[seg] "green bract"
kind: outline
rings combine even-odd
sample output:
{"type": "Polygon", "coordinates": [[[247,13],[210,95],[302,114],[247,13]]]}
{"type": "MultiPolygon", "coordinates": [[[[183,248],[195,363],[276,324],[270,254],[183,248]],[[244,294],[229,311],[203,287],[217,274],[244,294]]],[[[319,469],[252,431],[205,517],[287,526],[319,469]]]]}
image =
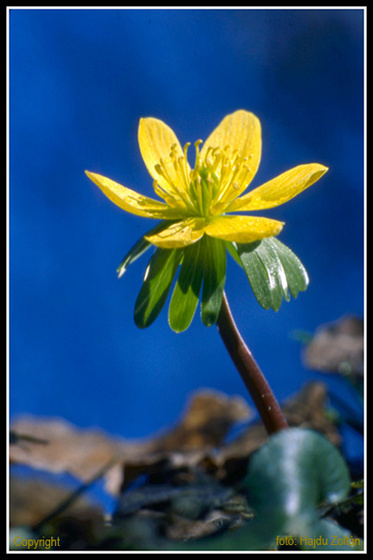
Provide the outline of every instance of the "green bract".
{"type": "MultiPolygon", "coordinates": [[[[200,242],[181,249],[165,249],[157,248],[150,260],[145,273],[143,284],[135,305],[135,323],[140,328],[146,328],[156,319],[165,304],[175,278],[176,279],[169,306],[169,324],[174,331],[181,332],[189,327],[201,297],[201,317],[204,324],[209,327],[217,321],[221,305],[226,275],[226,252],[228,251],[245,272],[257,300],[263,308],[276,310],[280,308],[283,298],[288,302],[291,294],[295,299],[299,292],[306,290],[308,283],[308,276],[304,267],[296,255],[285,245],[276,238],[272,237],[248,244],[237,244],[216,239],[205,236],[200,242]]],[[[118,268],[118,275],[122,276],[128,266],[153,245],[146,240],[144,235],[129,251],[118,268]]],[[[162,223],[156,229],[162,231],[162,223]]]]}

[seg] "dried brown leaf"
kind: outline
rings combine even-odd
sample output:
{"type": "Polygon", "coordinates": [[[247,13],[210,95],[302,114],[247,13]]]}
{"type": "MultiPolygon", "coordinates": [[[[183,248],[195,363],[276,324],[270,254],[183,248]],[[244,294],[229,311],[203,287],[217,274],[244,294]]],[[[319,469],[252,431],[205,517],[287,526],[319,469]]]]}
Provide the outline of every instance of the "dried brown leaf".
{"type": "Polygon", "coordinates": [[[308,368],[320,371],[326,373],[338,373],[359,376],[363,376],[364,348],[364,326],[361,318],[354,316],[346,316],[333,323],[320,326],[316,331],[315,335],[309,345],[305,348],[304,355],[305,364],[308,368]]]}
{"type": "Polygon", "coordinates": [[[106,477],[108,488],[113,494],[119,492],[123,482],[123,466],[125,470],[126,484],[145,471],[159,470],[159,466],[169,462],[176,466],[184,461],[182,453],[189,452],[187,461],[192,464],[200,460],[200,453],[205,454],[207,449],[221,444],[233,423],[248,418],[251,412],[244,400],[238,397],[229,397],[218,392],[203,390],[193,396],[179,422],[172,428],[150,438],[138,441],[116,438],[99,429],[81,429],[62,419],[25,416],[13,422],[11,429],[13,443],[10,447],[10,460],[14,463],[27,465],[34,468],[56,473],[68,473],[85,482],[93,477],[112,459],[118,463],[108,470],[106,477]]]}

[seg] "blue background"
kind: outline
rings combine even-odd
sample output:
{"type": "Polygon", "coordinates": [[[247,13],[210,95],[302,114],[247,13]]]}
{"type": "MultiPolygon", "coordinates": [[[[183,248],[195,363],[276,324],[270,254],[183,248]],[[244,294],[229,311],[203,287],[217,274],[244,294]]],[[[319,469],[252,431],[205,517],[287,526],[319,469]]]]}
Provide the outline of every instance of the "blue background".
{"type": "MultiPolygon", "coordinates": [[[[280,239],[295,251],[307,268],[311,281],[308,290],[276,312],[261,310],[242,271],[230,259],[226,291],[236,322],[280,400],[299,390],[306,381],[320,378],[349,400],[343,381],[303,369],[300,344],[292,336],[297,329],[313,332],[317,326],[348,313],[363,314],[364,118],[363,9],[310,9],[196,10],[102,9],[11,9],[9,15],[9,145],[10,417],[25,413],[62,417],[82,427],[96,426],[125,437],[143,437],[176,422],[190,393],[204,386],[250,399],[214,327],[205,328],[197,315],[188,331],[177,335],[167,325],[167,306],[151,328],[139,331],[133,323],[133,310],[149,255],[134,263],[123,278],[117,279],[116,268],[129,248],[154,222],[125,213],[110,202],[84,174],[85,169],[100,173],[142,193],[153,197],[152,181],[142,161],[137,144],[138,118],[149,115],[162,119],[174,129],[182,144],[206,137],[225,115],[242,107],[255,113],[261,119],[263,134],[262,161],[253,188],[298,164],[319,162],[331,169],[316,185],[288,203],[263,215],[287,222],[280,239]]],[[[359,445],[350,452],[361,453],[359,445]]]]}

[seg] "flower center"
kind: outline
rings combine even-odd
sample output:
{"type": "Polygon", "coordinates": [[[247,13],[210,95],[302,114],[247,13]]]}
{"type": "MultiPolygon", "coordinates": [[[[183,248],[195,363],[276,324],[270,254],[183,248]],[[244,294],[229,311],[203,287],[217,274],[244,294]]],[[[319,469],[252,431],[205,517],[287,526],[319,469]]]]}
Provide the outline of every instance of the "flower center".
{"type": "Polygon", "coordinates": [[[211,215],[210,210],[212,202],[219,190],[219,177],[216,173],[220,158],[212,154],[213,151],[217,152],[218,148],[214,150],[209,148],[209,150],[205,158],[201,158],[199,147],[203,140],[197,140],[194,144],[196,150],[195,167],[190,173],[190,179],[189,190],[190,196],[199,215],[206,217],[210,217],[211,215]],[[208,159],[207,155],[211,156],[208,159]]]}
{"type": "MultiPolygon", "coordinates": [[[[242,184],[242,170],[245,176],[248,169],[246,162],[247,158],[243,158],[237,150],[232,152],[229,146],[224,148],[216,147],[208,147],[202,159],[199,147],[203,140],[197,140],[194,144],[196,151],[195,164],[194,169],[190,169],[187,160],[187,153],[190,143],[185,144],[182,157],[176,153],[176,145],[172,145],[168,161],[161,160],[156,166],[157,172],[167,181],[169,198],[163,191],[161,195],[173,207],[182,205],[190,214],[207,218],[222,213],[232,199],[236,197],[242,184]]],[[[159,186],[155,185],[156,193],[159,186]]]]}
{"type": "Polygon", "coordinates": [[[208,217],[223,213],[231,199],[236,197],[241,186],[243,177],[249,169],[246,163],[247,158],[243,158],[240,154],[238,150],[232,151],[229,145],[223,148],[219,147],[208,147],[203,158],[200,157],[199,145],[203,142],[199,140],[195,142],[196,152],[196,158],[194,170],[191,172],[190,183],[190,189],[191,195],[201,215],[208,217]]]}

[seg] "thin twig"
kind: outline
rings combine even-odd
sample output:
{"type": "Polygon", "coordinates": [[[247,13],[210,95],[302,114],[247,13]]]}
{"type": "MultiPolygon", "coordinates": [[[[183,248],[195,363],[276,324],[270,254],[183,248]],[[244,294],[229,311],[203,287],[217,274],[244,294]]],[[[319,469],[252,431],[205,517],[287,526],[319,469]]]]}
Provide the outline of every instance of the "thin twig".
{"type": "Polygon", "coordinates": [[[82,484],[65,499],[59,504],[50,512],[46,515],[38,522],[32,526],[32,530],[35,532],[39,531],[44,525],[52,520],[62,513],[70,506],[85,492],[97,481],[104,476],[107,472],[117,461],[116,457],[112,457],[107,463],[103,465],[93,477],[88,481],[82,484]]]}

